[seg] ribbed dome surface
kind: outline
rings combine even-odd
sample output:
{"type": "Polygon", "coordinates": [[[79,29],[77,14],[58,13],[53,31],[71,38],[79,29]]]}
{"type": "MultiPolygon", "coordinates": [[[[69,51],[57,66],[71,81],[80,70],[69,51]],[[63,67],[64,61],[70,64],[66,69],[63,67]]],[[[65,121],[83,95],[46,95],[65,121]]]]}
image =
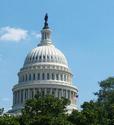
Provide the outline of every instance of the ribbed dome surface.
{"type": "Polygon", "coordinates": [[[37,63],[35,64],[45,62],[45,63],[49,62],[47,63],[57,63],[65,65],[67,65],[67,61],[65,57],[61,51],[54,47],[56,46],[53,45],[41,45],[43,46],[39,46],[33,49],[27,56],[24,63],[24,66],[26,66],[30,64],[34,64],[37,63]]]}

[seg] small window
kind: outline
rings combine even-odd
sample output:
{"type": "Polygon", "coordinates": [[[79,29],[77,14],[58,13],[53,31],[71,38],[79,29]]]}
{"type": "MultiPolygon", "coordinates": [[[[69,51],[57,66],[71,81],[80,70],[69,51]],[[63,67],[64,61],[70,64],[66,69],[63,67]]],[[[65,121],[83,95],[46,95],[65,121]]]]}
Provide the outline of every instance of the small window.
{"type": "Polygon", "coordinates": [[[61,73],[61,81],[63,81],[63,75],[61,73]]]}
{"type": "Polygon", "coordinates": [[[40,80],[40,73],[38,73],[38,80],[40,80]]]}
{"type": "Polygon", "coordinates": [[[35,80],[35,74],[33,74],[33,80],[35,80]]]}
{"type": "Polygon", "coordinates": [[[54,74],[52,74],[52,80],[56,79],[54,78],[54,74]]]}
{"type": "Polygon", "coordinates": [[[42,76],[42,80],[45,80],[45,74],[43,72],[42,76]]]}
{"type": "Polygon", "coordinates": [[[59,78],[57,73],[56,76],[56,80],[60,79],[59,78]]]}
{"type": "Polygon", "coordinates": [[[64,81],[66,81],[66,75],[64,75],[64,81]]]}
{"type": "Polygon", "coordinates": [[[47,73],[47,80],[49,80],[49,73],[47,73]]]}
{"type": "Polygon", "coordinates": [[[41,56],[39,56],[39,59],[41,59],[41,56]]]}
{"type": "Polygon", "coordinates": [[[23,77],[23,83],[25,80],[23,75],[23,77]]]}
{"type": "Polygon", "coordinates": [[[29,74],[29,80],[31,80],[31,74],[29,74]]]}
{"type": "Polygon", "coordinates": [[[27,73],[26,75],[26,82],[27,80],[27,73]]]}
{"type": "Polygon", "coordinates": [[[37,55],[36,57],[36,61],[38,59],[37,55]]]}

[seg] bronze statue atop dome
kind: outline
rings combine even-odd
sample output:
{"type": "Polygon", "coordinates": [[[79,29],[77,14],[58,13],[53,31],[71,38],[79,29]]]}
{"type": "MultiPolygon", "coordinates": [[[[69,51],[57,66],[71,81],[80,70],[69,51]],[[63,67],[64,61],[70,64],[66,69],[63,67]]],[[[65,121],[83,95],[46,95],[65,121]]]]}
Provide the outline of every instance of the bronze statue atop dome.
{"type": "Polygon", "coordinates": [[[43,29],[48,29],[49,28],[48,25],[48,14],[46,12],[44,19],[45,21],[43,29]]]}

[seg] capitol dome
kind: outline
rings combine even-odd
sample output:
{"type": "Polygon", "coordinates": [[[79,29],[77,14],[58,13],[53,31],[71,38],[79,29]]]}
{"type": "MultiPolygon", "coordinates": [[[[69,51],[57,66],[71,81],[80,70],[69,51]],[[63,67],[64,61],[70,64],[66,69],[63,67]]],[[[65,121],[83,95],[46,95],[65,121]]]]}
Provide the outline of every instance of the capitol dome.
{"type": "Polygon", "coordinates": [[[21,68],[20,69],[18,73],[18,83],[15,85],[14,86],[12,90],[13,92],[13,104],[11,112],[16,113],[20,112],[23,107],[24,107],[25,101],[29,99],[34,98],[35,95],[39,93],[42,95],[47,95],[49,94],[59,98],[64,97],[70,100],[71,104],[67,107],[69,112],[70,112],[74,109],[77,109],[77,96],[78,90],[72,83],[72,78],[73,76],[69,68],[66,58],[62,52],[54,46],[52,41],[51,38],[51,31],[49,27],[47,21],[48,17],[46,14],[45,19],[45,21],[43,29],[41,31],[41,37],[42,35],[40,42],[37,46],[37,47],[31,50],[27,55],[25,59],[23,67],[21,68]]]}
{"type": "Polygon", "coordinates": [[[29,52],[26,58],[24,63],[24,67],[26,67],[32,65],[37,65],[43,63],[55,63],[59,65],[63,65],[67,67],[68,63],[67,65],[67,61],[64,55],[61,51],[56,48],[55,47],[55,46],[51,44],[45,45],[46,44],[42,45],[39,44],[38,47],[34,48],[30,53],[29,52]]]}

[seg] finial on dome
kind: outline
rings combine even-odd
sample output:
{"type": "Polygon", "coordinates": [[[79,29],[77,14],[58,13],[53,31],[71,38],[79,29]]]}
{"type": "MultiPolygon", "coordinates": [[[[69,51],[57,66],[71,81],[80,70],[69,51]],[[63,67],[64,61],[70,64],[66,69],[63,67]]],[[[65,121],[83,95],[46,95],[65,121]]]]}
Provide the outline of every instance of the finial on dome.
{"type": "Polygon", "coordinates": [[[49,28],[48,25],[48,14],[46,12],[44,19],[45,21],[43,29],[48,29],[49,28]]]}

